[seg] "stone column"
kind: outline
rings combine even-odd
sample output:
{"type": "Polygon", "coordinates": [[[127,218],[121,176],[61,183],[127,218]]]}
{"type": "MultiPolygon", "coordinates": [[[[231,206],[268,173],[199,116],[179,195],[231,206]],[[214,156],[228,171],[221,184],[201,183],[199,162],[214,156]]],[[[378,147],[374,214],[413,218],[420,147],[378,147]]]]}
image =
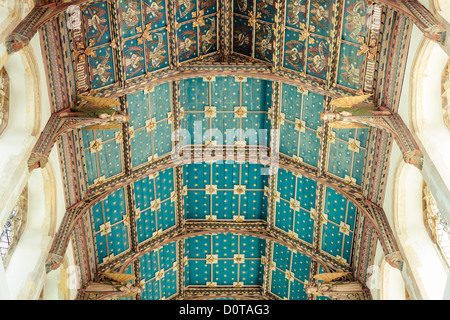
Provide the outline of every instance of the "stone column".
{"type": "Polygon", "coordinates": [[[36,34],[40,27],[53,18],[66,10],[73,5],[79,5],[87,0],[78,0],[66,3],[56,2],[52,2],[44,0],[36,1],[36,5],[11,33],[7,38],[5,42],[7,52],[9,55],[19,51],[23,48],[28,45],[33,36],[36,34]]]}

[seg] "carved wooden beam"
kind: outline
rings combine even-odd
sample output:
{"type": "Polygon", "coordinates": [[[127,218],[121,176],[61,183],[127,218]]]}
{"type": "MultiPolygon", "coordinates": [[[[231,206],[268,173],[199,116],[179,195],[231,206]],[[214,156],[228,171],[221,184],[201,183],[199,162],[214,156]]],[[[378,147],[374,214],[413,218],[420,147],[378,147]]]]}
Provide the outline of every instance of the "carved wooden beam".
{"type": "Polygon", "coordinates": [[[177,165],[172,162],[170,156],[169,156],[159,158],[150,164],[135,171],[130,174],[107,182],[103,184],[86,194],[84,199],[67,209],[59,228],[53,240],[48,259],[46,264],[47,272],[59,267],[59,265],[53,262],[54,257],[60,257],[64,256],[71,235],[76,225],[86,212],[92,208],[97,203],[112,193],[135,182],[159,171],[174,167],[177,165]]]}
{"type": "Polygon", "coordinates": [[[415,0],[376,0],[376,1],[385,5],[410,18],[415,24],[423,33],[425,37],[442,44],[445,42],[446,36],[446,30],[445,28],[432,13],[427,10],[419,1],[415,0]]]}
{"type": "Polygon", "coordinates": [[[367,200],[360,189],[356,187],[332,177],[326,176],[319,176],[316,170],[308,167],[287,156],[280,154],[279,166],[284,169],[304,176],[310,179],[322,184],[327,187],[332,189],[353,203],[358,208],[360,212],[370,220],[376,230],[384,252],[387,255],[397,253],[399,252],[399,248],[383,209],[379,206],[367,200]]]}
{"type": "Polygon", "coordinates": [[[43,168],[46,164],[51,151],[55,143],[60,136],[70,131],[93,124],[103,123],[107,120],[96,118],[66,117],[61,115],[68,110],[62,110],[53,114],[52,114],[46,125],[40,135],[32,151],[28,161],[28,166],[30,170],[37,168],[43,168]]]}
{"type": "MultiPolygon", "coordinates": [[[[397,244],[384,212],[382,208],[365,199],[360,189],[332,177],[318,175],[317,170],[308,167],[287,156],[281,154],[278,161],[274,162],[266,153],[254,152],[259,148],[245,147],[232,147],[233,160],[242,162],[274,164],[284,169],[304,176],[336,191],[352,202],[371,222],[376,230],[384,251],[387,256],[395,255],[395,259],[401,261],[397,244]]],[[[91,208],[102,199],[113,192],[143,178],[148,175],[178,165],[193,163],[203,155],[202,161],[209,161],[208,155],[204,158],[203,153],[204,147],[193,147],[187,146],[181,149],[181,155],[169,155],[155,162],[148,166],[118,180],[103,186],[69,209],[66,214],[54,240],[49,257],[53,254],[63,256],[74,227],[80,218],[91,208]],[[190,152],[186,151],[188,147],[190,152]]],[[[291,247],[310,256],[313,251],[316,259],[328,271],[328,265],[336,263],[325,255],[318,258],[316,251],[298,239],[294,239],[275,228],[269,228],[263,227],[261,237],[278,242],[282,241],[291,247]]],[[[202,234],[203,230],[197,224],[197,229],[190,228],[186,229],[175,228],[176,235],[170,236],[168,240],[173,241],[183,239],[187,237],[202,234]],[[184,232],[193,232],[194,234],[185,235],[184,232]]],[[[240,225],[233,224],[233,228],[219,230],[220,224],[216,224],[219,229],[210,226],[205,233],[209,233],[215,230],[225,232],[239,232],[245,234],[247,229],[241,230],[240,225]]],[[[142,247],[133,255],[142,255],[142,247]]],[[[252,235],[258,235],[255,231],[252,235]]]]}
{"type": "Polygon", "coordinates": [[[255,237],[278,243],[294,250],[309,257],[323,267],[327,272],[336,271],[350,271],[350,266],[344,264],[336,258],[321,252],[316,252],[311,245],[305,243],[300,240],[291,238],[281,232],[271,231],[267,229],[267,222],[262,221],[240,222],[216,221],[212,222],[206,221],[186,221],[185,227],[181,229],[172,228],[152,238],[141,244],[138,252],[131,252],[115,259],[101,266],[99,271],[106,270],[117,270],[122,273],[134,260],[138,259],[149,252],[164,245],[189,238],[198,236],[222,233],[230,233],[255,237]]]}
{"type": "Polygon", "coordinates": [[[7,38],[5,42],[8,55],[19,51],[26,46],[39,29],[43,25],[61,13],[67,10],[71,6],[78,5],[88,1],[86,0],[78,0],[69,2],[51,1],[41,0],[36,2],[35,6],[13,31],[7,38]]]}
{"type": "Polygon", "coordinates": [[[232,2],[225,0],[218,0],[219,8],[218,12],[219,24],[219,46],[218,50],[220,57],[220,61],[225,62],[229,62],[231,57],[230,55],[232,51],[232,35],[233,37],[232,28],[232,2]]]}
{"type": "Polygon", "coordinates": [[[262,291],[260,286],[247,287],[243,288],[229,287],[212,288],[208,288],[197,286],[190,286],[185,289],[184,294],[180,294],[170,299],[173,300],[199,300],[215,298],[218,299],[222,298],[225,299],[252,300],[265,300],[270,299],[262,291]]]}
{"type": "MultiPolygon", "coordinates": [[[[385,131],[392,134],[400,149],[403,155],[404,161],[415,166],[420,170],[422,169],[423,159],[423,155],[418,145],[410,131],[398,113],[394,113],[387,115],[359,116],[341,116],[340,118],[351,122],[358,123],[384,130],[385,131]]],[[[351,108],[348,108],[349,112],[351,112],[351,108]]]]}
{"type": "Polygon", "coordinates": [[[325,89],[322,83],[311,79],[303,78],[297,73],[284,70],[274,72],[271,67],[266,64],[249,62],[241,63],[233,63],[212,62],[199,64],[201,63],[184,64],[175,69],[168,69],[153,73],[151,77],[147,77],[131,80],[127,83],[127,87],[110,87],[96,90],[96,96],[107,97],[117,97],[141,91],[150,86],[155,86],[163,83],[185,79],[207,77],[249,77],[289,84],[311,92],[335,98],[345,95],[351,95],[355,94],[353,91],[339,88],[331,88],[325,89]]]}

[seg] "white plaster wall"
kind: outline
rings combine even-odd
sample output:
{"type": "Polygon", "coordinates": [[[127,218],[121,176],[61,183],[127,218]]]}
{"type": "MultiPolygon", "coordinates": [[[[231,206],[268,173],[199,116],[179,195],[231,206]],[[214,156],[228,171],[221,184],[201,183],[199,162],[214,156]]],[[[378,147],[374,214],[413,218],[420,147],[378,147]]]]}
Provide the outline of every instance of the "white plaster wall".
{"type": "Polygon", "coordinates": [[[1,152],[0,161],[0,180],[2,183],[0,186],[0,201],[3,205],[0,212],[0,225],[4,224],[9,213],[14,206],[17,198],[24,186],[28,176],[28,172],[26,161],[36,140],[36,138],[31,135],[34,122],[35,105],[27,104],[26,95],[34,95],[33,91],[25,91],[24,85],[26,77],[31,77],[27,73],[20,54],[16,54],[11,56],[5,66],[5,68],[10,78],[10,108],[8,124],[4,132],[0,137],[0,148],[1,152]]]}
{"type": "Polygon", "coordinates": [[[438,14],[444,19],[448,22],[450,22],[450,0],[433,0],[434,7],[437,13],[438,14]]]}
{"type": "Polygon", "coordinates": [[[423,299],[441,299],[444,292],[447,275],[447,271],[443,261],[429,235],[428,234],[423,222],[422,195],[422,177],[420,171],[415,168],[408,165],[400,166],[399,179],[396,192],[398,197],[395,199],[397,222],[396,229],[409,270],[410,277],[414,280],[418,288],[423,299]]]}

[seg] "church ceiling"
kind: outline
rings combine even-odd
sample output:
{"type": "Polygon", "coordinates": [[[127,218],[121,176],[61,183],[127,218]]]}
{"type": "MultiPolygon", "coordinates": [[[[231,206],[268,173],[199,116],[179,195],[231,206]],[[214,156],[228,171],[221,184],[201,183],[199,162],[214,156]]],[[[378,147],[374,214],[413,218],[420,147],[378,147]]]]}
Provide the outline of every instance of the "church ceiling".
{"type": "MultiPolygon", "coordinates": [[[[177,227],[177,220],[184,216],[185,221],[267,222],[269,214],[273,215],[273,224],[275,229],[312,247],[316,238],[321,234],[319,250],[346,265],[350,265],[357,212],[354,206],[335,190],[319,188],[317,182],[280,168],[276,176],[275,207],[274,212],[269,209],[270,176],[265,173],[263,163],[220,161],[189,163],[181,167],[182,180],[177,182],[175,168],[170,168],[150,175],[116,191],[94,206],[89,214],[93,225],[92,240],[97,264],[101,265],[132,251],[134,240],[138,248],[151,239],[177,227]],[[183,198],[183,213],[177,212],[176,183],[181,183],[183,198]],[[135,218],[134,237],[131,233],[130,210],[135,218]],[[324,193],[323,203],[317,199],[319,191],[324,193]],[[314,229],[320,219],[322,228],[318,231],[314,229]]],[[[262,286],[267,266],[264,261],[266,240],[255,237],[229,233],[215,233],[184,240],[184,253],[180,255],[178,246],[174,242],[158,251],[171,261],[167,268],[157,269],[159,256],[153,253],[140,258],[141,281],[145,282],[145,290],[142,298],[169,298],[177,293],[178,264],[183,256],[185,286],[262,286]],[[153,278],[142,267],[150,263],[155,264],[153,278]]],[[[197,78],[180,81],[180,105],[184,109],[179,126],[190,134],[183,139],[186,146],[203,144],[214,140],[218,146],[244,141],[246,145],[258,145],[258,129],[270,129],[270,116],[272,83],[268,81],[217,77],[211,79],[197,78]],[[238,134],[230,137],[219,134],[228,130],[238,134]],[[256,134],[248,134],[250,129],[254,129],[256,134]]],[[[173,129],[170,119],[171,107],[170,85],[165,83],[146,91],[139,91],[126,97],[130,114],[128,150],[132,168],[139,168],[172,151],[171,133],[173,129]]],[[[322,143],[320,113],[323,108],[324,96],[311,94],[303,95],[293,86],[283,84],[282,97],[283,120],[280,125],[280,152],[318,169],[322,143]]],[[[125,174],[123,146],[120,129],[110,130],[81,130],[80,138],[85,182],[89,188],[125,174]]],[[[367,129],[349,129],[330,132],[326,164],[327,174],[361,186],[368,133],[367,129]]],[[[302,299],[306,296],[300,289],[309,277],[311,258],[277,243],[271,250],[273,266],[270,285],[273,294],[281,298],[302,299]]]]}
{"type": "Polygon", "coordinates": [[[367,183],[367,166],[372,141],[376,140],[376,131],[365,128],[341,129],[327,127],[320,117],[331,98],[341,94],[372,93],[380,30],[378,18],[365,1],[293,0],[282,2],[263,0],[235,0],[231,3],[212,0],[110,0],[85,2],[80,8],[81,25],[75,27],[67,22],[71,14],[66,12],[45,28],[42,38],[47,52],[53,107],[58,110],[73,104],[79,94],[115,97],[129,116],[129,121],[120,128],[109,130],[75,130],[59,142],[64,167],[69,206],[102,189],[106,195],[88,210],[77,225],[74,240],[84,282],[93,278],[98,271],[113,269],[134,275],[143,289],[140,299],[181,299],[186,291],[191,298],[204,289],[229,290],[236,295],[243,290],[254,290],[266,298],[299,300],[309,298],[303,288],[315,273],[333,270],[351,270],[355,268],[355,250],[359,252],[358,221],[365,219],[355,205],[334,188],[284,168],[271,173],[269,157],[275,153],[323,177],[342,182],[360,192],[367,183]],[[57,92],[54,60],[57,55],[62,63],[66,92],[57,92]],[[250,157],[240,159],[238,150],[252,153],[250,157]],[[115,186],[124,177],[133,177],[129,183],[115,186]],[[240,65],[254,68],[247,77],[240,65]],[[174,132],[181,133],[181,144],[174,140],[174,132]],[[50,51],[54,39],[60,51],[50,51]],[[182,158],[175,162],[178,150],[181,146],[182,158]],[[222,159],[230,149],[231,158],[222,159]],[[198,148],[205,150],[198,159],[198,148]],[[217,147],[206,156],[209,147],[217,147]]]}

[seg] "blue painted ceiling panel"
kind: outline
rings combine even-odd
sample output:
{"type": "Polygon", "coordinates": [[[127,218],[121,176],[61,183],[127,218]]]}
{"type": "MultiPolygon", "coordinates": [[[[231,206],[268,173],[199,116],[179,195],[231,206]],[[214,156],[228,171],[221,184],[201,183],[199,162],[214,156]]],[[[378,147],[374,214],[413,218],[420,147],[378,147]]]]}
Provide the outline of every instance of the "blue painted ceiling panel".
{"type": "Polygon", "coordinates": [[[187,192],[185,199],[185,207],[186,219],[221,219],[232,220],[239,219],[248,220],[257,219],[261,220],[266,218],[267,214],[267,201],[264,195],[264,190],[268,185],[268,176],[264,175],[263,166],[255,164],[242,163],[240,164],[208,164],[192,164],[184,166],[184,182],[187,192]]]}
{"type": "Polygon", "coordinates": [[[123,188],[109,195],[109,196],[95,205],[90,211],[93,227],[93,235],[95,238],[95,246],[97,254],[97,262],[100,264],[112,258],[128,251],[130,247],[129,226],[129,220],[127,215],[125,191],[123,188]]]}
{"type": "Polygon", "coordinates": [[[176,243],[170,243],[147,253],[140,258],[140,268],[141,280],[140,285],[144,288],[143,295],[143,300],[153,300],[168,299],[177,293],[177,276],[178,272],[177,255],[177,250],[176,243]]]}
{"type": "Polygon", "coordinates": [[[127,102],[130,113],[130,132],[131,140],[130,144],[133,167],[138,167],[151,161],[156,157],[160,157],[171,152],[172,146],[171,133],[173,129],[169,119],[171,111],[170,84],[167,83],[131,94],[127,96],[127,102]]]}
{"type": "Polygon", "coordinates": [[[348,263],[350,262],[357,211],[356,207],[349,201],[340,194],[331,189],[327,188],[326,191],[324,211],[326,220],[323,225],[322,235],[322,240],[321,249],[334,256],[343,258],[348,263]]]}
{"type": "Polygon", "coordinates": [[[133,186],[136,207],[135,211],[138,241],[140,243],[150,238],[156,234],[175,226],[174,179],[173,169],[166,169],[166,170],[145,178],[134,183],[133,186]]]}
{"type": "Polygon", "coordinates": [[[331,174],[346,181],[354,185],[361,186],[363,177],[363,170],[365,163],[366,149],[368,138],[368,129],[334,129],[333,128],[328,146],[328,153],[329,151],[327,171],[331,174]]]}
{"type": "Polygon", "coordinates": [[[265,249],[265,240],[253,237],[233,234],[216,234],[190,238],[185,241],[186,253],[188,264],[186,268],[186,285],[223,286],[258,285],[262,285],[263,268],[261,257],[265,249]]]}
{"type": "Polygon", "coordinates": [[[309,278],[311,259],[302,254],[288,248],[279,244],[275,243],[273,250],[273,261],[275,265],[272,275],[271,291],[281,299],[298,300],[303,300],[307,298],[304,292],[304,287],[305,283],[309,278]]]}

